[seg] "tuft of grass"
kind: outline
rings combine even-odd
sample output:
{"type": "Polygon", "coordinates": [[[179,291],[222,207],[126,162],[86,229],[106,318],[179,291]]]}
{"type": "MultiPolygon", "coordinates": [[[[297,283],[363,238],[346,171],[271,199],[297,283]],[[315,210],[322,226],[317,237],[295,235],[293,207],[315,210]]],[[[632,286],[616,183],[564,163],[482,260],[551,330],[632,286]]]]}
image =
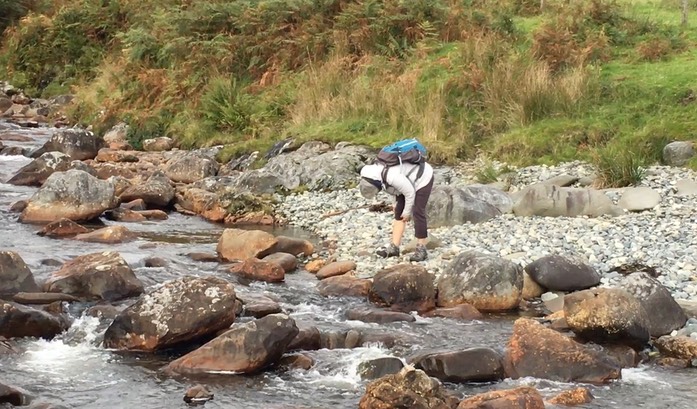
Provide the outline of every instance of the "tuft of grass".
{"type": "Polygon", "coordinates": [[[630,150],[613,148],[607,148],[596,151],[593,155],[593,162],[597,176],[596,180],[599,188],[614,188],[632,186],[636,186],[642,181],[645,176],[645,164],[641,157],[630,150]]]}

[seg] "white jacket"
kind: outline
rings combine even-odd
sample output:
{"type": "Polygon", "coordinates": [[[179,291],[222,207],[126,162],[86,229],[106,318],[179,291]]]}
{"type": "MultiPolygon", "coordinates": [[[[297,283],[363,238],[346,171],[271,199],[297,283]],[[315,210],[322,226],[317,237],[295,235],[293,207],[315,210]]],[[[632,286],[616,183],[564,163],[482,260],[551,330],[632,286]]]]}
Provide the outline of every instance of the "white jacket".
{"type": "MultiPolygon", "coordinates": [[[[383,186],[385,191],[389,194],[396,196],[403,195],[405,198],[405,205],[403,214],[411,215],[416,193],[416,191],[424,187],[430,182],[433,175],[433,169],[430,164],[425,163],[423,173],[421,177],[417,179],[419,165],[407,163],[388,168],[385,180],[388,186],[383,186]]],[[[382,172],[384,168],[382,164],[372,164],[364,166],[361,170],[360,175],[364,177],[382,182],[382,172]]]]}

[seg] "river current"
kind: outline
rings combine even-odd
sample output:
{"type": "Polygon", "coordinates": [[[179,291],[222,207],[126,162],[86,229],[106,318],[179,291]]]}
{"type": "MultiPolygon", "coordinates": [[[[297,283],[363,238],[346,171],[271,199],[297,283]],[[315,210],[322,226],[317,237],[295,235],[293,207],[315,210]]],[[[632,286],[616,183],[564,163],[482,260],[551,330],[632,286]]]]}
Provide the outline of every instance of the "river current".
{"type": "MultiPolygon", "coordinates": [[[[487,346],[502,350],[508,339],[515,316],[489,316],[479,321],[461,322],[447,319],[418,317],[413,323],[370,324],[345,320],[345,309],[365,303],[359,300],[321,297],[316,290],[317,279],[306,271],[288,274],[283,284],[241,283],[236,285],[237,292],[269,295],[279,300],[284,310],[301,326],[313,325],[323,330],[354,328],[393,335],[405,341],[391,348],[380,345],[350,349],[319,350],[305,352],[317,362],[311,370],[269,371],[254,376],[224,375],[203,379],[167,378],[157,371],[172,357],[143,354],[121,354],[103,349],[100,342],[106,326],[96,318],[82,315],[88,304],[72,305],[70,309],[74,322],[69,330],[52,341],[25,339],[19,341],[20,354],[0,356],[0,382],[24,388],[41,400],[73,408],[97,409],[112,408],[133,408],[150,409],[187,407],[182,398],[187,388],[197,383],[205,383],[216,397],[204,407],[245,409],[318,408],[356,408],[368,382],[360,379],[357,369],[362,361],[385,356],[405,357],[422,350],[487,346]]],[[[37,235],[39,227],[17,223],[17,214],[9,211],[10,205],[18,200],[29,198],[36,189],[4,184],[19,169],[31,160],[22,156],[0,156],[0,250],[13,250],[20,254],[40,283],[58,268],[53,266],[79,255],[108,250],[119,251],[146,286],[187,275],[214,275],[231,278],[218,263],[194,262],[185,255],[192,252],[213,253],[223,227],[195,217],[172,213],[167,221],[124,224],[131,230],[138,233],[140,238],[134,242],[111,245],[45,238],[37,235]],[[157,256],[168,261],[167,267],[147,268],[144,259],[157,256]]],[[[606,386],[589,386],[596,399],[584,408],[659,408],[692,409],[697,407],[697,386],[693,371],[641,366],[622,370],[622,379],[606,386]]],[[[492,389],[502,389],[525,384],[535,386],[546,396],[577,385],[528,378],[491,384],[458,385],[446,383],[446,387],[463,397],[492,389]]],[[[5,146],[40,147],[54,130],[48,128],[26,129],[0,122],[0,138],[5,146]]],[[[298,236],[317,242],[315,238],[302,231],[286,228],[273,233],[298,236]]],[[[104,221],[108,226],[116,222],[104,221]]]]}

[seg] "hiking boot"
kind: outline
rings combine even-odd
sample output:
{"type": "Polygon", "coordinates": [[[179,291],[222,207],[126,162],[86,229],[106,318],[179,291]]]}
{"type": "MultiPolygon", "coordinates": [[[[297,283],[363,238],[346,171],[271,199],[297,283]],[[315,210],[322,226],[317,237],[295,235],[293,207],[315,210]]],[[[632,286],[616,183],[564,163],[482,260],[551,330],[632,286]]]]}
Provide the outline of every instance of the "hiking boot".
{"type": "Polygon", "coordinates": [[[427,250],[425,246],[423,245],[417,245],[415,250],[413,254],[410,257],[410,261],[418,262],[426,260],[427,256],[427,250]]]}
{"type": "Polygon", "coordinates": [[[393,257],[397,257],[400,255],[400,251],[398,247],[394,244],[390,244],[386,249],[381,249],[376,252],[377,255],[383,258],[393,257]]]}

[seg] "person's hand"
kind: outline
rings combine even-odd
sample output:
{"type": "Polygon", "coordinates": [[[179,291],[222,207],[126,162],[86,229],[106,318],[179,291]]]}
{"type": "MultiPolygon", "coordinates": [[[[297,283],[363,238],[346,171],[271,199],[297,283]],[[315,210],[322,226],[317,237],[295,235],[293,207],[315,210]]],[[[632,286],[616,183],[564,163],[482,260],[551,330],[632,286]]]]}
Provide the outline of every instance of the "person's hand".
{"type": "Polygon", "coordinates": [[[411,216],[409,215],[402,215],[401,220],[406,223],[407,221],[408,223],[411,219],[411,216]]]}

